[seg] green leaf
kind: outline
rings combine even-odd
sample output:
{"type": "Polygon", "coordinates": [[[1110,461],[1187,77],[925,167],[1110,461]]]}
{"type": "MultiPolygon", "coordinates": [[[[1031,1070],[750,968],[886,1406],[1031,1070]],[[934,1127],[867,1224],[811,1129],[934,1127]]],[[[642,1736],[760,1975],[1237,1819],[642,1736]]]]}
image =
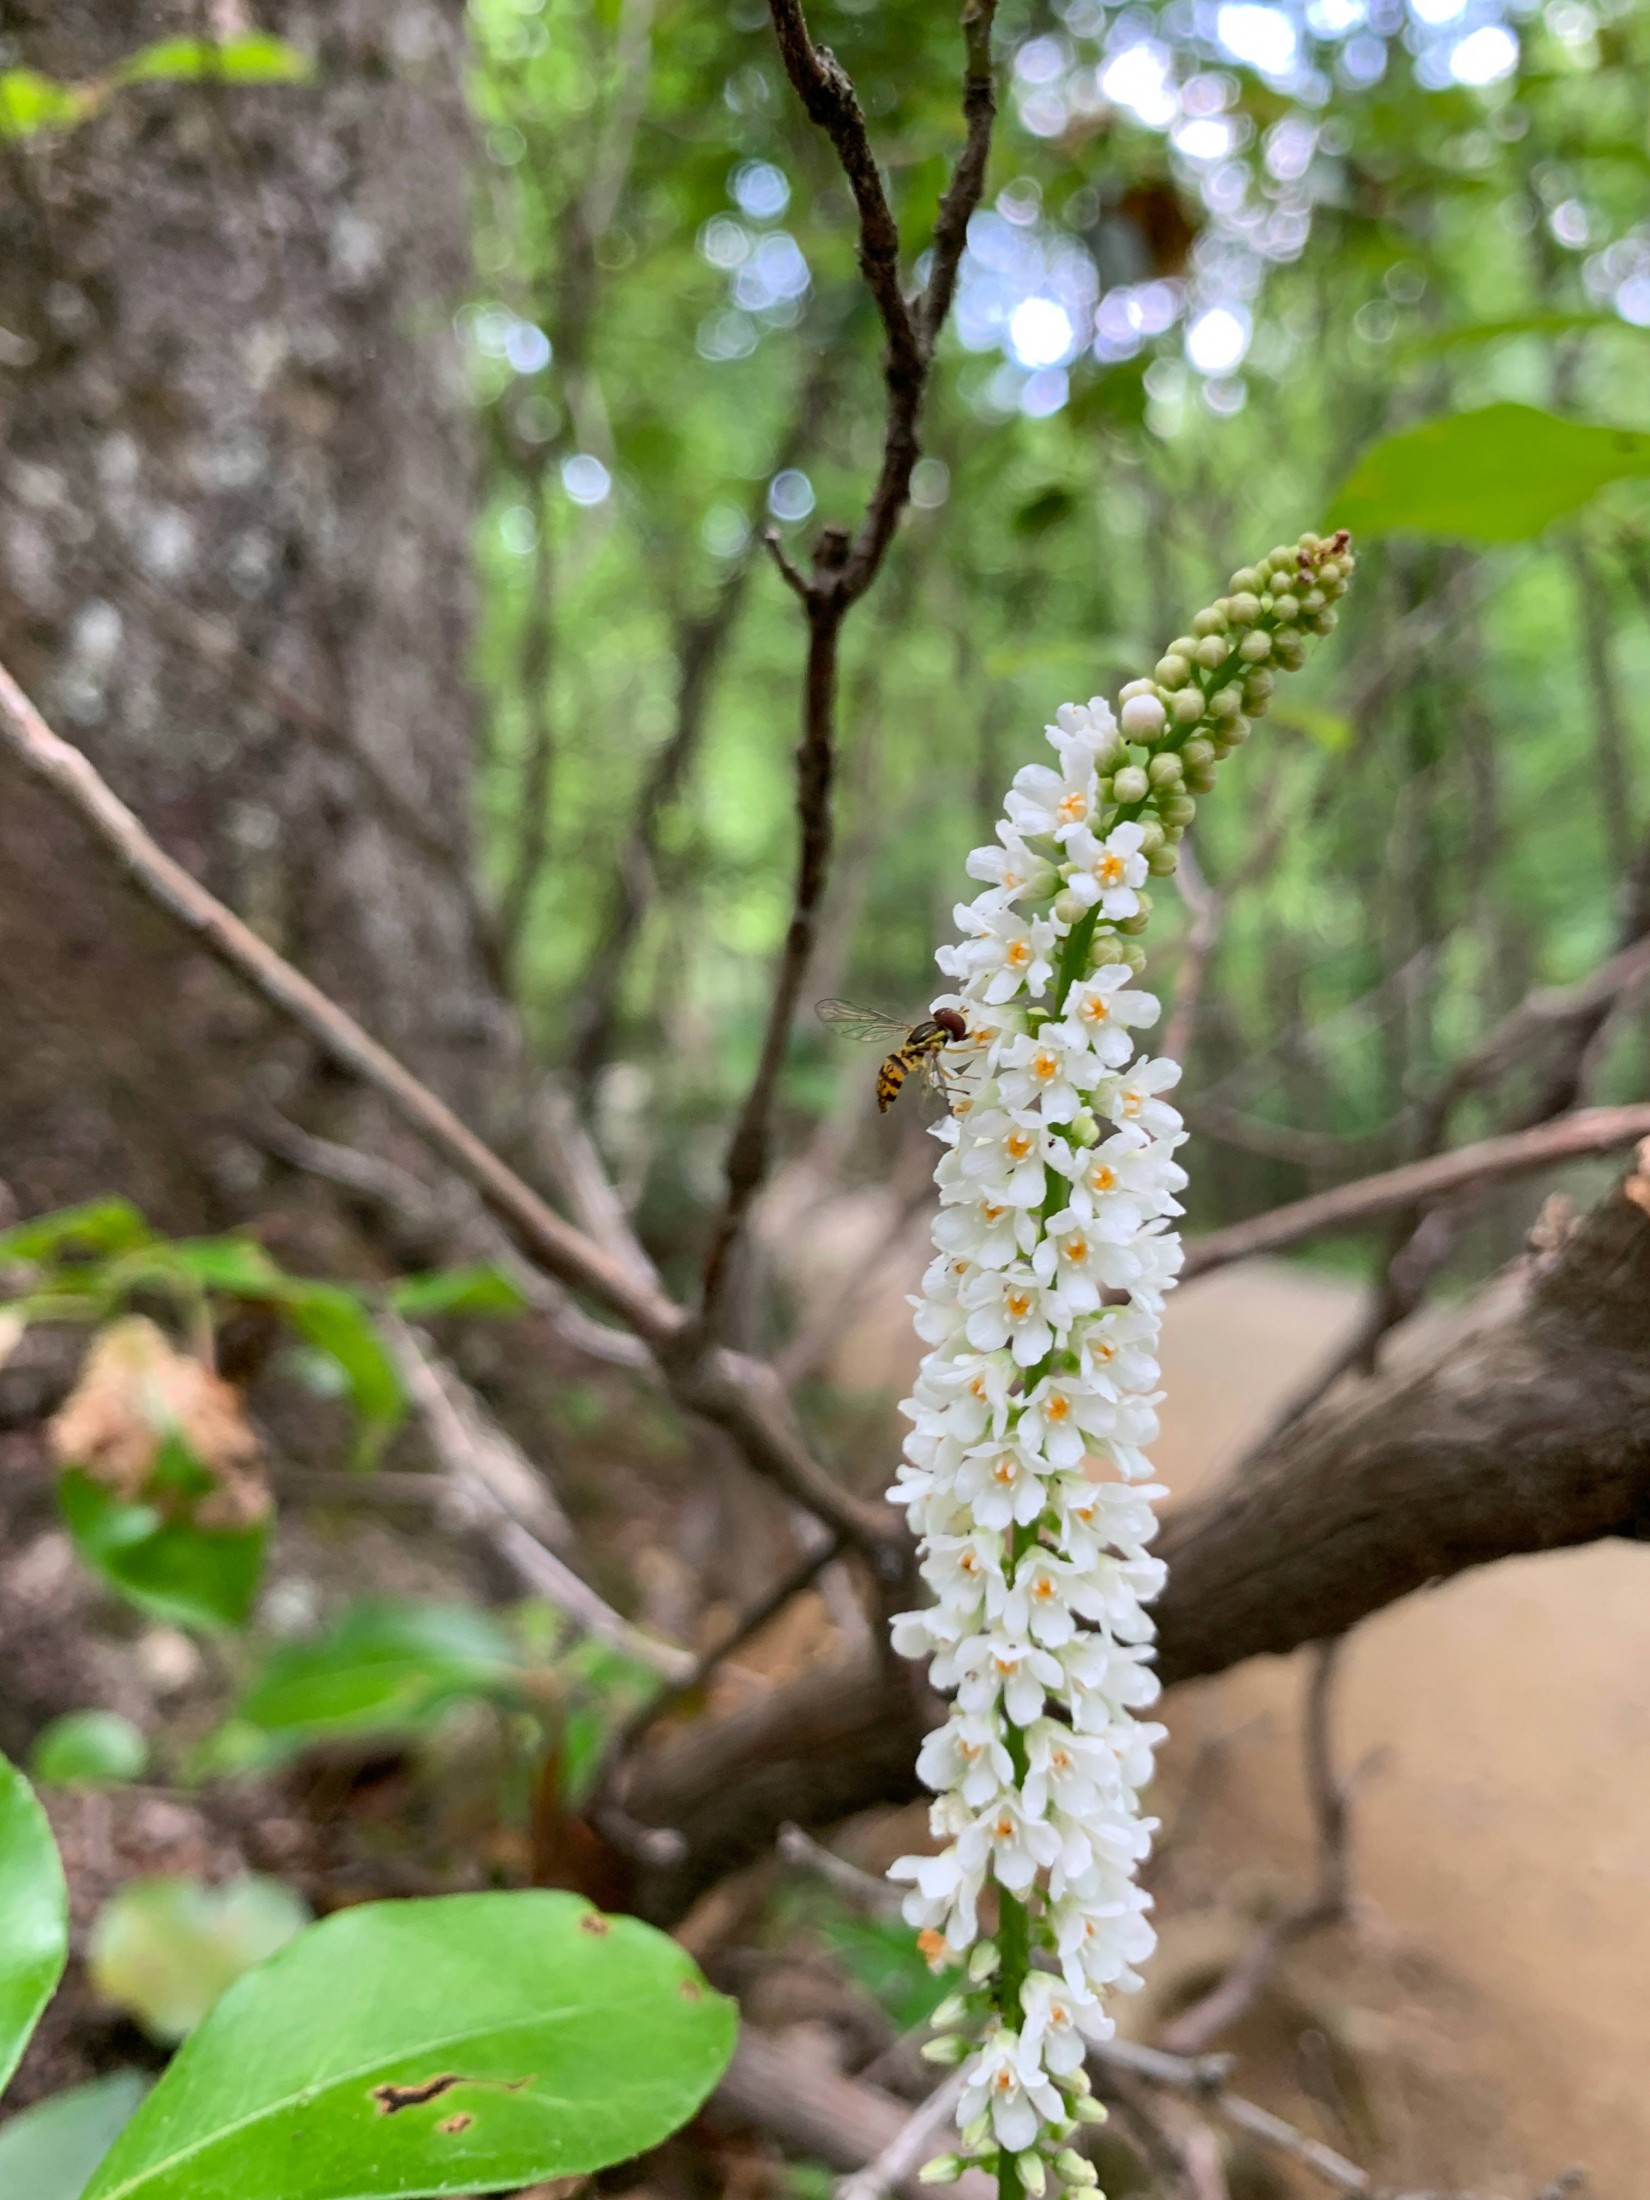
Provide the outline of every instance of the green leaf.
{"type": "Polygon", "coordinates": [[[1607,330],[1643,336],[1650,332],[1614,313],[1587,311],[1543,311],[1479,320],[1418,334],[1403,346],[1407,355],[1424,356],[1503,339],[1530,335],[1554,337],[1607,330]]]}
{"type": "Polygon", "coordinates": [[[267,33],[246,32],[221,41],[185,36],[158,41],[131,55],[113,74],[117,82],[218,80],[240,84],[307,81],[314,73],[313,63],[293,46],[267,33]]]}
{"type": "Polygon", "coordinates": [[[1580,508],[1604,487],[1619,479],[1650,474],[1650,435],[1626,428],[1583,423],[1521,404],[1502,403],[1434,420],[1381,441],[1365,452],[1332,504],[1336,523],[1363,534],[1403,530],[1500,542],[1529,540],[1580,508]]]}
{"type": "Polygon", "coordinates": [[[122,1198],[106,1198],[32,1219],[0,1233],[0,1261],[38,1261],[67,1254],[82,1257],[122,1253],[154,1242],[153,1234],[138,1208],[122,1198]]]}
{"type": "Polygon", "coordinates": [[[502,1270],[490,1264],[477,1265],[407,1277],[392,1285],[387,1295],[393,1310],[411,1321],[452,1314],[515,1314],[524,1311],[528,1303],[518,1288],[502,1270]]]}
{"type": "Polygon", "coordinates": [[[84,2200],[378,2200],[506,2190],[560,2175],[588,2172],[652,2148],[696,2111],[726,2065],[735,2039],[735,2011],[670,1939],[630,1917],[604,1918],[569,1893],[480,1893],[356,1907],[331,1916],[231,1989],[179,2053],[95,2177],[84,2200]]]}
{"type": "Polygon", "coordinates": [[[104,1784],[139,1780],[147,1766],[149,1754],[147,1739],[131,1721],[114,1712],[99,1708],[68,1713],[47,1723],[36,1738],[31,1752],[30,1769],[35,1780],[50,1784],[104,1784]]]}
{"type": "Polygon", "coordinates": [[[131,1879],[109,1898],[95,1920],[88,1945],[87,1964],[98,1994],[133,2016],[150,2037],[169,2045],[187,2036],[235,1981],[297,1936],[312,1920],[308,1906],[278,1880],[249,1874],[216,1887],[185,1875],[131,1879]]]}
{"type": "Polygon", "coordinates": [[[458,1605],[370,1599],[350,1607],[324,1639],[281,1646],[272,1653],[237,1706],[235,1718],[292,1748],[332,1736],[404,1731],[456,1696],[494,1693],[519,1670],[519,1658],[509,1636],[485,1615],[458,1605]]]}
{"type": "Polygon", "coordinates": [[[101,2079],[66,2090],[32,2106],[0,2126],[0,2192],[25,2200],[80,2200],[86,2184],[149,2089],[150,2078],[136,2070],[121,2070],[101,2079]]]}
{"type": "Polygon", "coordinates": [[[71,126],[80,120],[94,102],[83,89],[58,82],[30,69],[20,68],[0,71],[0,139],[24,139],[46,128],[71,126]]]}
{"type": "Polygon", "coordinates": [[[67,1890],[53,1835],[40,1805],[22,1774],[0,1757],[0,1978],[0,2088],[8,2081],[61,1974],[67,1953],[67,1890]]]}
{"type": "Polygon", "coordinates": [[[312,1345],[334,1362],[346,1379],[350,1398],[361,1421],[369,1447],[379,1446],[400,1422],[405,1410],[405,1396],[397,1370],[359,1296],[342,1286],[322,1282],[290,1280],[281,1298],[293,1326],[312,1345]]]}
{"type": "Polygon", "coordinates": [[[257,1589],[267,1538],[267,1526],[213,1532],[183,1520],[169,1520],[152,1505],[125,1501],[78,1468],[70,1467],[58,1478],[59,1507],[82,1558],[120,1594],[143,1611],[170,1623],[207,1630],[243,1625],[257,1589]]]}
{"type": "Polygon", "coordinates": [[[162,1248],[161,1257],[167,1267],[203,1288],[245,1298],[260,1299],[280,1294],[289,1282],[254,1239],[232,1236],[207,1239],[176,1241],[162,1248]]]}

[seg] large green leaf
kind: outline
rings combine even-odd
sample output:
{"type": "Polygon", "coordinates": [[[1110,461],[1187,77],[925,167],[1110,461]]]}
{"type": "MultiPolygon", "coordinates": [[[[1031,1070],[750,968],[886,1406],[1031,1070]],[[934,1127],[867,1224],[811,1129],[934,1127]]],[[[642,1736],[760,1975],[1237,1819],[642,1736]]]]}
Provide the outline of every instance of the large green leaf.
{"type": "Polygon", "coordinates": [[[633,1918],[605,1918],[572,1894],[522,1891],[364,1905],[326,1919],[232,1988],[179,2053],[93,2180],[84,2200],[381,2200],[498,2191],[623,2160],[656,2144],[695,2112],[728,2061],[736,2016],[676,1944],[633,1918]]]}
{"type": "Polygon", "coordinates": [[[133,2016],[150,2037],[170,2045],[188,2035],[237,1979],[296,1937],[311,1921],[311,1910],[278,1879],[248,1874],[216,1887],[182,1874],[131,1879],[109,1896],[96,1918],[88,1945],[88,1968],[100,1997],[133,2016]]]}
{"type": "Polygon", "coordinates": [[[0,2192],[12,2200],[80,2200],[86,2184],[148,2090],[150,2079],[138,2071],[124,2070],[47,2098],[0,2126],[0,2192]]]}
{"type": "Polygon", "coordinates": [[[127,1502],[78,1468],[70,1467],[58,1478],[59,1505],[81,1557],[119,1593],[142,1610],[174,1624],[205,1629],[239,1626],[246,1619],[258,1584],[267,1536],[266,1525],[234,1530],[205,1530],[184,1519],[168,1519],[152,1504],[127,1502]]]}
{"type": "Polygon", "coordinates": [[[279,1295],[294,1328],[341,1370],[360,1421],[369,1452],[379,1446],[400,1421],[405,1410],[405,1395],[395,1365],[360,1297],[342,1285],[290,1278],[279,1295]]]}
{"type": "Polygon", "coordinates": [[[0,2087],[8,2081],[62,1972],[67,1950],[67,1892],[55,1842],[44,1813],[23,1775],[0,1757],[0,2087]]]}
{"type": "Polygon", "coordinates": [[[511,1638],[486,1615],[462,1606],[404,1600],[365,1600],[349,1608],[323,1639],[284,1645],[273,1651],[237,1706],[236,1718],[289,1747],[337,1735],[405,1730],[439,1704],[460,1695],[490,1693],[513,1676],[521,1661],[511,1638]]]}
{"type": "Polygon", "coordinates": [[[1583,506],[1606,485],[1624,478],[1650,475],[1650,435],[1626,428],[1584,423],[1520,404],[1501,403],[1444,417],[1385,439],[1366,451],[1332,503],[1334,522],[1366,535],[1402,530],[1496,542],[1526,541],[1583,506]]]}

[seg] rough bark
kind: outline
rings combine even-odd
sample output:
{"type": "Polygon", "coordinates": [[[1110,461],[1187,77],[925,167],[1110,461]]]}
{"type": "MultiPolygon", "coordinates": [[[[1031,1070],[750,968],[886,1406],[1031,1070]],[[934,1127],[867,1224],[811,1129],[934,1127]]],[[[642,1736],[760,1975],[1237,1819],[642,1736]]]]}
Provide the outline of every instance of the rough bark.
{"type": "MultiPolygon", "coordinates": [[[[466,685],[473,466],[452,317],[466,290],[469,138],[461,93],[462,12],[456,1],[274,0],[258,22],[316,57],[314,82],[277,88],[167,82],[124,89],[80,129],[9,148],[0,208],[0,392],[8,429],[0,489],[0,652],[184,861],[461,1106],[482,1095],[500,1029],[468,873],[473,711],[466,685]]],[[[72,823],[9,772],[0,784],[0,1173],[30,1210],[118,1186],[180,1228],[242,1211],[256,1162],[233,1128],[250,1101],[274,1099],[328,1113],[355,1102],[314,1088],[311,1055],[229,990],[108,874],[72,823]]],[[[153,39],[206,27],[193,0],[66,0],[11,12],[12,61],[81,82],[153,39]]]]}
{"type": "MultiPolygon", "coordinates": [[[[1158,1613],[1160,1673],[1167,1686],[1337,1634],[1417,1589],[1501,1557],[1650,1532],[1650,1141],[1634,1171],[1553,1249],[1532,1256],[1485,1295],[1465,1321],[1429,1335],[1372,1378],[1342,1383],[1242,1475],[1166,1518],[1159,1546],[1170,1572],[1158,1613]]],[[[677,1828],[688,1844],[683,1863],[650,1879],[643,1898],[652,1915],[672,1917],[708,1882],[768,1849],[785,1820],[819,1823],[913,1795],[919,1714],[903,1682],[867,1658],[817,1671],[729,1718],[693,1727],[640,1762],[625,1805],[641,1822],[677,1828]]]]}

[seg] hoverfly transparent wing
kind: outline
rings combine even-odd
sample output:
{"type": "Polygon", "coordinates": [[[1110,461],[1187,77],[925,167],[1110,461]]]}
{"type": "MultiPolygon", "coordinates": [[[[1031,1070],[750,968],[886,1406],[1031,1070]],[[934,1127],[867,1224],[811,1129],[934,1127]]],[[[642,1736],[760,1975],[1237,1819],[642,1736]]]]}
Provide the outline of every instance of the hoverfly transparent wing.
{"type": "Polygon", "coordinates": [[[890,1049],[903,1043],[910,1028],[907,1021],[834,997],[817,1003],[816,1013],[821,1021],[838,1029],[846,1036],[863,1042],[879,1044],[890,1049]]]}

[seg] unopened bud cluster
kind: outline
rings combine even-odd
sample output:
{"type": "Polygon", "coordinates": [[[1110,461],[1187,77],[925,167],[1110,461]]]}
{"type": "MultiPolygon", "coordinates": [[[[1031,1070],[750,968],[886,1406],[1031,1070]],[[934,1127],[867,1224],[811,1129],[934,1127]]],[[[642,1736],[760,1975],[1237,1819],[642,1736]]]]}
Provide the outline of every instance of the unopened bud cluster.
{"type": "Polygon", "coordinates": [[[1085,2045],[1111,2033],[1101,1997],[1133,1987],[1154,1939],[1137,1873],[1155,1826],[1138,1808],[1162,1729],[1139,1716],[1156,1700],[1148,1604],[1162,1586],[1146,1446],[1156,1437],[1159,1317],[1180,1265],[1181,1118],[1164,1097],[1180,1076],[1173,1061],[1136,1057],[1132,1032],[1155,1022],[1160,1004],[1132,983],[1142,967],[1148,872],[1169,873],[1199,797],[1271,701],[1276,670],[1299,666],[1308,634],[1329,632],[1354,566],[1347,536],[1307,537],[1241,572],[1112,711],[1102,698],[1063,707],[1047,733],[1057,761],[1018,772],[992,846],[972,851],[966,867],[985,889],[955,913],[963,938],[936,956],[968,1035],[944,1052],[953,1112],[938,1128],[940,1211],[915,1327],[929,1348],[904,1411],[913,1424],[892,1498],[908,1507],[934,1604],[895,1620],[894,1641],[953,1699],[948,1720],[925,1739],[917,1769],[931,1790],[936,1854],[899,1860],[892,1876],[912,1883],[904,1909],[934,1967],[959,1967],[923,2053],[939,2067],[964,2065],[958,2150],[928,2164],[925,2182],[954,2180],[971,2164],[994,2170],[1004,2200],[1092,2188],[1096,2175],[1075,2142],[1105,2112],[1090,2095],[1085,2045]]]}

